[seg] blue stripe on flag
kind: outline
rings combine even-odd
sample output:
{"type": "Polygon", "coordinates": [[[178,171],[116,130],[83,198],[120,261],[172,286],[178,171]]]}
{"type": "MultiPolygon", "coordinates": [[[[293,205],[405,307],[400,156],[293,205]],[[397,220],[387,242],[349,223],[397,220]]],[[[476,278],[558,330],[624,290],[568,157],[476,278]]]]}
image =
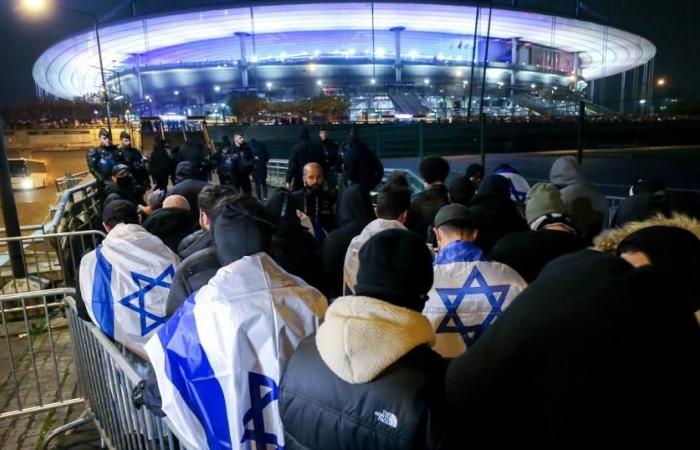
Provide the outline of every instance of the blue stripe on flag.
{"type": "Polygon", "coordinates": [[[96,262],[95,271],[93,279],[92,298],[92,310],[98,325],[103,332],[111,338],[114,338],[114,302],[112,294],[111,285],[112,266],[102,254],[102,245],[99,245],[96,250],[96,262]]]}
{"type": "Polygon", "coordinates": [[[227,411],[224,394],[200,341],[194,315],[195,295],[193,293],[157,333],[165,354],[165,372],[192,412],[199,420],[206,434],[209,449],[232,449],[232,445],[227,416],[227,411]]]}
{"type": "Polygon", "coordinates": [[[433,265],[449,264],[459,262],[467,262],[486,261],[486,259],[481,249],[480,249],[475,245],[466,241],[459,240],[450,244],[438,253],[433,265]]]}

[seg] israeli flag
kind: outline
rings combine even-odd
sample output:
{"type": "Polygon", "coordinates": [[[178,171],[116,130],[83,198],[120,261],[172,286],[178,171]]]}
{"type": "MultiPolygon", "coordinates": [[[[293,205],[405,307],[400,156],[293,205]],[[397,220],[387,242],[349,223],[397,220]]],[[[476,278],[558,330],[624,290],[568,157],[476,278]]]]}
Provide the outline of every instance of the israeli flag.
{"type": "Polygon", "coordinates": [[[160,239],[136,224],[118,224],[108,234],[102,244],[82,258],[80,266],[80,289],[88,313],[95,324],[108,336],[143,358],[147,358],[143,346],[155,331],[166,322],[166,301],[179,259],[160,239]]]}
{"type": "Polygon", "coordinates": [[[510,189],[511,198],[515,203],[525,204],[527,194],[530,188],[529,184],[525,178],[514,169],[510,168],[502,168],[494,172],[496,174],[504,177],[508,180],[510,189]]]}
{"type": "Polygon", "coordinates": [[[316,331],[327,307],[327,300],[321,293],[300,279],[285,272],[266,253],[257,253],[234,262],[220,269],[208,284],[190,297],[147,344],[146,349],[156,375],[164,411],[187,448],[198,449],[284,449],[284,438],[278,403],[280,379],[289,357],[302,339],[316,331]]]}
{"type": "Polygon", "coordinates": [[[448,246],[439,253],[434,263],[434,283],[429,293],[429,298],[422,313],[428,318],[436,332],[436,345],[432,348],[446,358],[452,358],[458,356],[467,350],[525,288],[527,284],[518,273],[507,265],[487,260],[480,249],[471,243],[463,241],[456,241],[448,246]]]}

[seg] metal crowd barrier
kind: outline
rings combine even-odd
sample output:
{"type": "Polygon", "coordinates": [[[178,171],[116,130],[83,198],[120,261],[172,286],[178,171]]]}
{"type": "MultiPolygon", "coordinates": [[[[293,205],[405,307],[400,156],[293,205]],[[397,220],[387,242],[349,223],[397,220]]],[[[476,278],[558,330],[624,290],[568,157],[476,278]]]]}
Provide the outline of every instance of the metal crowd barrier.
{"type": "Polygon", "coordinates": [[[56,189],[58,193],[62,192],[79,184],[89,175],[89,171],[81,171],[83,172],[78,172],[55,179],[56,189]]]}
{"type": "Polygon", "coordinates": [[[86,413],[78,420],[57,429],[48,436],[45,442],[45,448],[55,436],[73,427],[90,421],[94,421],[104,445],[110,449],[179,449],[184,447],[180,445],[176,435],[171,429],[167,418],[158,418],[145,407],[138,409],[131,402],[131,394],[135,385],[144,378],[143,368],[147,363],[137,361],[139,357],[122,350],[91,323],[83,320],[78,316],[75,301],[67,297],[65,310],[70,324],[69,328],[74,351],[79,383],[83,392],[86,405],[86,413]]]}
{"type": "Polygon", "coordinates": [[[79,231],[58,233],[34,234],[26,236],[7,238],[0,238],[0,300],[5,295],[62,287],[71,287],[75,285],[75,281],[82,255],[95,248],[105,236],[104,232],[93,230],[79,231]],[[25,276],[21,278],[15,278],[9,263],[9,248],[11,243],[18,243],[25,276]]]}
{"type": "Polygon", "coordinates": [[[95,180],[92,180],[71,188],[62,193],[59,201],[54,209],[51,221],[45,225],[44,229],[49,233],[56,232],[85,230],[90,228],[91,223],[100,213],[100,203],[95,180]]]}
{"type": "Polygon", "coordinates": [[[73,288],[59,288],[27,293],[4,295],[0,297],[0,331],[7,356],[0,368],[0,401],[2,405],[0,420],[24,414],[35,413],[82,402],[82,398],[74,396],[74,382],[71,377],[73,359],[70,349],[69,336],[66,329],[67,324],[63,314],[65,296],[75,293],[73,288]]]}
{"type": "Polygon", "coordinates": [[[281,187],[285,185],[285,181],[287,172],[288,164],[288,160],[284,159],[270,159],[267,165],[268,173],[268,178],[267,182],[269,186],[274,187],[281,187]]]}

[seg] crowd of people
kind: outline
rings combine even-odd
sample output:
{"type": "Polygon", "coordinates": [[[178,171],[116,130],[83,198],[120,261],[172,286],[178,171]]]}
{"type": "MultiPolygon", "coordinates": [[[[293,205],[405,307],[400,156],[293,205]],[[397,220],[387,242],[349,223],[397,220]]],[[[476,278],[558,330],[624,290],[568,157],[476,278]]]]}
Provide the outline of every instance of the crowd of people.
{"type": "Polygon", "coordinates": [[[147,162],[122,132],[120,148],[113,147],[107,130],[100,131],[100,145],[88,152],[88,166],[97,180],[103,203],[101,225],[108,234],[100,246],[83,256],[77,281],[79,313],[124,348],[140,357],[150,370],[134,393],[133,401],[167,417],[192,448],[382,449],[445,449],[502,444],[571,447],[596,445],[687,445],[695,436],[700,368],[700,295],[695,287],[700,269],[700,201],[696,194],[671,191],[660,180],[639,180],[617,209],[611,212],[604,197],[590,185],[575,158],[564,156],[552,163],[549,180],[531,185],[514,167],[501,163],[491,174],[475,163],[448,183],[450,162],[436,155],[419,162],[425,190],[414,194],[400,171],[385,179],[382,163],[354,129],[341,147],[322,129],[316,141],[304,127],[290,151],[286,185],[268,193],[264,143],[246,143],[242,131],[223,141],[214,156],[194,145],[175,152],[159,140],[147,162]]]}

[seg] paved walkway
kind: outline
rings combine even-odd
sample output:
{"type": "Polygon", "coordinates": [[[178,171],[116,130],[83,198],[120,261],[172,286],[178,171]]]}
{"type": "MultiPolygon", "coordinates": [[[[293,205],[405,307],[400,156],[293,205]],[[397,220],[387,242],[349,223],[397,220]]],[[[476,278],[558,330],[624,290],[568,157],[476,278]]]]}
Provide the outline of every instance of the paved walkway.
{"type": "MultiPolygon", "coordinates": [[[[10,339],[0,338],[0,413],[18,410],[18,394],[24,408],[46,403],[80,397],[69,332],[64,319],[54,319],[52,332],[54,346],[56,353],[56,366],[52,355],[50,335],[46,330],[33,332],[31,339],[35,357],[33,363],[29,350],[30,338],[24,333],[11,334],[10,339]],[[14,364],[14,377],[12,369],[14,364]]],[[[49,411],[0,419],[0,449],[31,449],[40,448],[47,434],[57,427],[76,419],[83,411],[83,404],[60,407],[49,411]]],[[[51,448],[62,448],[65,443],[70,441],[76,444],[75,436],[58,439],[52,443],[51,448]]],[[[83,433],[82,441],[94,441],[94,432],[83,433]]]]}

